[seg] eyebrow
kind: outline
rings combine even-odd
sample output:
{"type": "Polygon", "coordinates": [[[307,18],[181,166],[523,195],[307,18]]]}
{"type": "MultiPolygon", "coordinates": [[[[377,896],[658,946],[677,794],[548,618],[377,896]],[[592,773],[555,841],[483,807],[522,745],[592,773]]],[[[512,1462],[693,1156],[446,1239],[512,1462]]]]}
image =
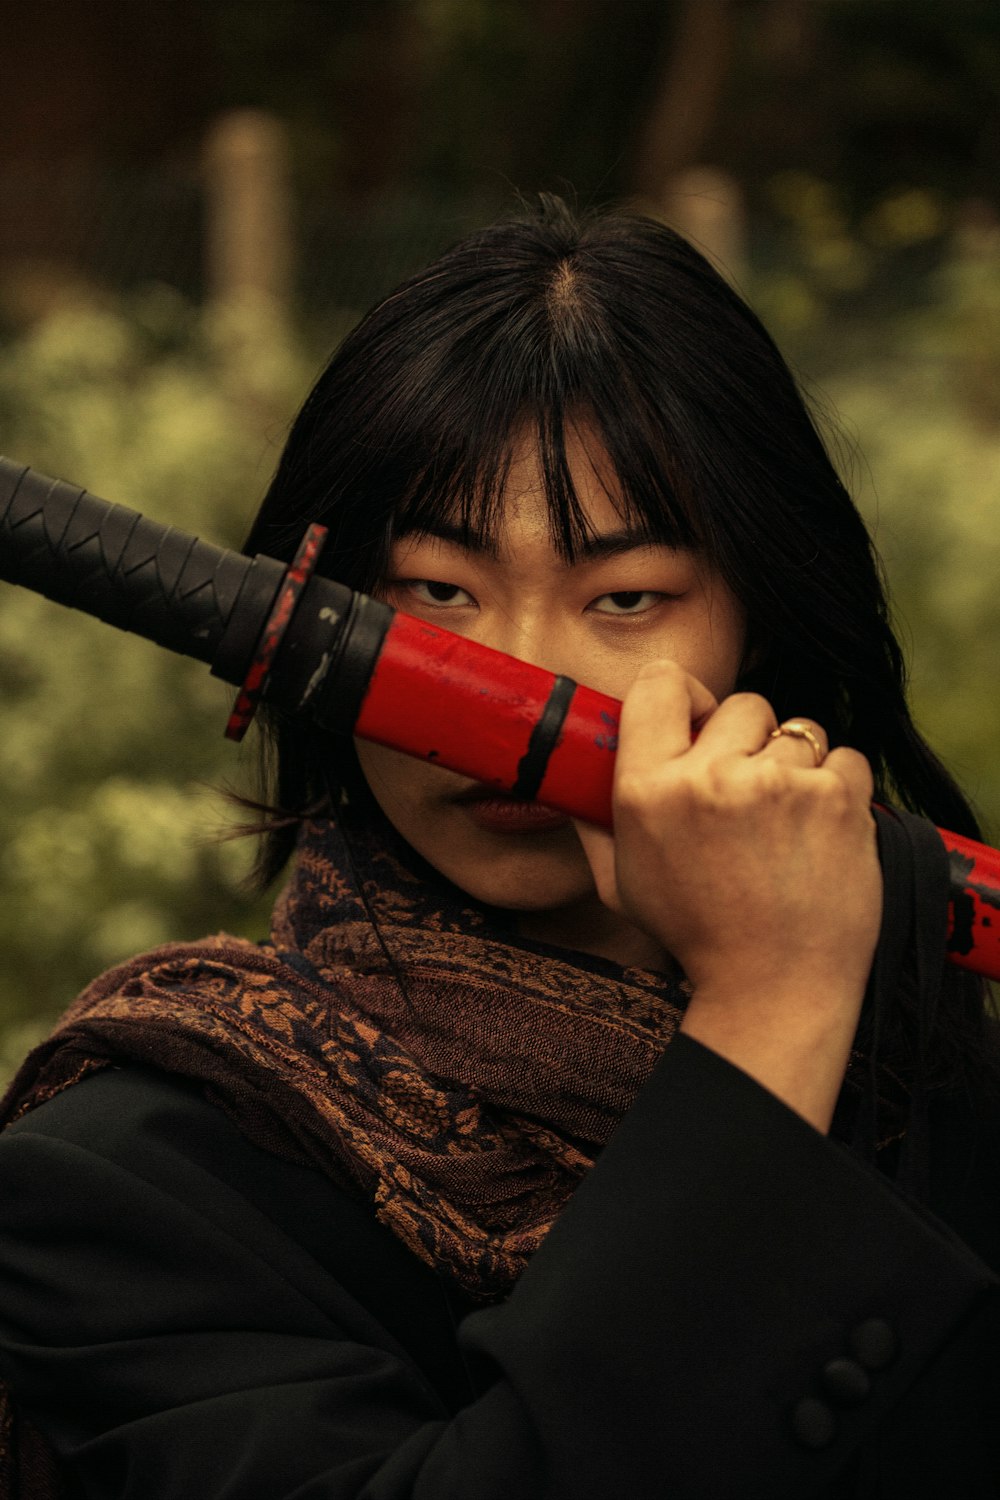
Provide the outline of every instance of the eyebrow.
{"type": "MultiPolygon", "coordinates": [[[[396,535],[397,542],[408,538],[438,538],[477,555],[488,557],[495,561],[499,560],[499,549],[493,540],[479,532],[464,529],[456,524],[441,520],[406,528],[396,535]]],[[[672,545],[658,540],[640,530],[628,527],[582,539],[577,549],[579,560],[590,561],[612,557],[637,549],[672,545]]]]}

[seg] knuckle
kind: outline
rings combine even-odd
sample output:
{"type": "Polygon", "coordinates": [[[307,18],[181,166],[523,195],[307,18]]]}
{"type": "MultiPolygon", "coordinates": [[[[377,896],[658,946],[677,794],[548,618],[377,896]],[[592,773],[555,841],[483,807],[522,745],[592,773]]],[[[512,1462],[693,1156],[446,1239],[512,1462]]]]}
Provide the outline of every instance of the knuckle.
{"type": "Polygon", "coordinates": [[[844,814],[853,803],[854,799],[847,783],[833,772],[829,771],[824,774],[819,774],[814,778],[812,785],[816,800],[836,814],[844,814]]]}
{"type": "Polygon", "coordinates": [[[849,747],[843,747],[835,753],[864,780],[873,781],[873,774],[871,764],[861,751],[849,747]]]}
{"type": "Polygon", "coordinates": [[[789,767],[780,760],[762,758],[755,769],[758,794],[765,796],[770,800],[780,800],[786,797],[795,784],[789,767]]]}
{"type": "Polygon", "coordinates": [[[706,767],[705,772],[691,788],[693,800],[709,810],[725,815],[741,815],[763,801],[772,801],[783,777],[782,767],[763,767],[761,777],[756,774],[756,767],[749,770],[743,766],[720,763],[706,767]]]}
{"type": "Polygon", "coordinates": [[[830,753],[824,764],[825,769],[838,772],[839,776],[851,789],[854,796],[862,796],[866,802],[870,802],[874,789],[874,775],[870,762],[861,752],[849,747],[838,747],[830,753]]]}
{"type": "Polygon", "coordinates": [[[689,778],[688,794],[712,806],[722,806],[727,804],[733,795],[732,778],[728,767],[721,763],[712,762],[706,766],[703,773],[696,778],[689,778]]]}
{"type": "Polygon", "coordinates": [[[819,811],[830,826],[844,830],[860,826],[859,820],[866,825],[872,821],[869,795],[864,788],[846,780],[832,771],[817,775],[815,789],[819,811]]]}
{"type": "Polygon", "coordinates": [[[633,811],[639,808],[642,804],[644,796],[644,783],[642,778],[635,773],[623,772],[616,778],[614,792],[616,804],[625,811],[633,811]]]}
{"type": "Polygon", "coordinates": [[[750,691],[736,691],[728,696],[725,701],[733,709],[747,711],[774,719],[774,711],[768,700],[761,694],[750,691]]]}
{"type": "Polygon", "coordinates": [[[618,777],[615,787],[615,800],[618,807],[627,813],[641,814],[658,802],[662,789],[660,779],[649,771],[625,771],[618,777]]]}

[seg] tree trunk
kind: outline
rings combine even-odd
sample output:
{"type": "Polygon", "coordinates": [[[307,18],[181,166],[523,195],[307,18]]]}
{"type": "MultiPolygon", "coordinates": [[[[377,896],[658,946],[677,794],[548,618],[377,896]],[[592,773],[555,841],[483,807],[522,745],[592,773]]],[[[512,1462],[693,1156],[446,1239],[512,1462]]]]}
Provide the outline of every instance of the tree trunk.
{"type": "Polygon", "coordinates": [[[669,194],[671,179],[681,170],[697,162],[710,135],[727,71],[732,46],[733,0],[686,0],[680,12],[677,26],[659,71],[660,81],[638,146],[634,183],[635,193],[654,207],[663,204],[669,194]]]}

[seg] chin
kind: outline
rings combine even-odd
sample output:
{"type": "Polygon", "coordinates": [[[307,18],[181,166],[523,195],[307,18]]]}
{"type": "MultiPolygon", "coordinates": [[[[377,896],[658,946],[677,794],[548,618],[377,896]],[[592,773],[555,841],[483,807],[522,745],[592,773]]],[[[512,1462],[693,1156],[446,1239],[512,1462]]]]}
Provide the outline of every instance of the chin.
{"type": "Polygon", "coordinates": [[[551,868],[557,862],[550,860],[534,861],[523,857],[518,861],[509,861],[520,868],[470,867],[436,859],[428,852],[425,856],[444,875],[469,895],[486,904],[509,910],[531,912],[551,910],[567,907],[594,895],[595,890],[588,866],[585,872],[567,868],[561,860],[562,868],[551,868]]]}
{"type": "Polygon", "coordinates": [[[437,871],[471,897],[486,904],[509,910],[540,912],[570,906],[596,893],[590,867],[572,824],[555,832],[519,835],[495,834],[476,827],[460,805],[442,795],[440,778],[454,774],[434,767],[420,767],[416,789],[411,784],[415,777],[410,758],[359,742],[359,759],[374,798],[398,833],[437,871]],[[398,758],[409,781],[400,788],[380,771],[372,751],[398,758]]]}

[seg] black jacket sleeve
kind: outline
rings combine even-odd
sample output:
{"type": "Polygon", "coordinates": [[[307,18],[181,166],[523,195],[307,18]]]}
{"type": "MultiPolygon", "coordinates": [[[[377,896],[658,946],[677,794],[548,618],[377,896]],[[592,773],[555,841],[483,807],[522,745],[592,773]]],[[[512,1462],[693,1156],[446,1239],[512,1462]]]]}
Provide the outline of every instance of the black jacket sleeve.
{"type": "Polygon", "coordinates": [[[141,1500],[612,1500],[794,1500],[855,1493],[859,1480],[880,1496],[955,1493],[967,1500],[998,1494],[997,1278],[963,1242],[740,1072],[686,1037],[677,1038],[506,1303],[465,1317],[458,1338],[477,1391],[456,1411],[369,1300],[361,1299],[325,1266],[308,1237],[259,1204],[164,1107],[89,1128],[85,1112],[42,1106],[0,1137],[0,1373],[94,1498],[141,1500]]]}

